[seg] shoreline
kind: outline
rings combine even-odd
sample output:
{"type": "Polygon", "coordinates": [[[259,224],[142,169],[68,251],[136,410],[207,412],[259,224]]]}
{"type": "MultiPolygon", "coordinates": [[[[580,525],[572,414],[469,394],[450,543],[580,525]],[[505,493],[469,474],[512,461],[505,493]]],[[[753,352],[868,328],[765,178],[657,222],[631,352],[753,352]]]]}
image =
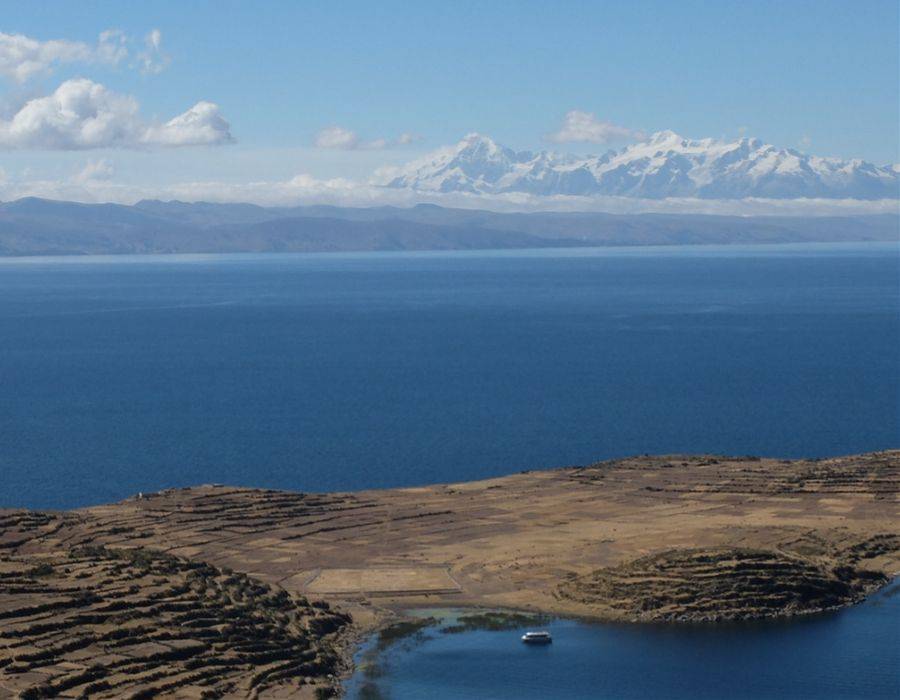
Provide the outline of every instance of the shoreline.
{"type": "MultiPolygon", "coordinates": [[[[575,623],[579,628],[588,627],[597,629],[600,634],[609,633],[618,634],[617,628],[631,631],[645,629],[652,637],[674,626],[681,631],[692,634],[699,631],[711,633],[772,633],[806,622],[826,622],[836,615],[870,603],[874,599],[900,594],[900,574],[895,574],[884,586],[872,591],[863,599],[838,608],[800,613],[795,615],[751,620],[709,622],[653,623],[619,620],[600,620],[591,617],[560,615],[535,616],[534,611],[464,607],[415,609],[397,612],[398,616],[369,631],[349,653],[354,667],[340,679],[345,697],[350,692],[383,691],[381,684],[393,674],[392,666],[396,659],[414,652],[421,645],[439,640],[443,634],[480,634],[486,632],[513,633],[517,635],[529,629],[550,629],[558,623],[575,623]],[[407,634],[393,639],[386,645],[379,644],[378,636],[382,628],[404,619],[428,621],[420,627],[410,628],[407,634]],[[486,614],[511,617],[510,624],[500,626],[472,624],[456,629],[455,621],[486,614]],[[543,617],[532,624],[516,620],[520,617],[530,618],[543,617]],[[375,672],[370,677],[369,668],[374,668],[375,672]]],[[[574,642],[566,637],[566,649],[571,649],[574,642]]],[[[563,641],[557,635],[554,630],[554,641],[563,641]]],[[[514,643],[515,636],[503,637],[514,643]]],[[[574,641],[575,647],[585,642],[574,641]]],[[[454,649],[458,654],[461,648],[457,645],[454,649]]],[[[664,638],[655,642],[664,644],[664,638]]],[[[508,652],[515,655],[512,647],[508,652]]]]}
{"type": "MultiPolygon", "coordinates": [[[[365,626],[354,624],[354,641],[350,656],[355,657],[361,647],[385,630],[398,623],[428,619],[414,613],[420,612],[457,613],[464,615],[498,614],[502,616],[545,617],[551,620],[567,620],[584,624],[638,627],[673,626],[696,628],[720,628],[724,626],[739,626],[765,624],[789,624],[803,619],[830,615],[864,604],[874,597],[884,593],[889,593],[892,586],[900,593],[900,571],[886,574],[888,578],[884,583],[870,589],[860,598],[830,607],[809,609],[783,614],[775,613],[763,616],[741,619],[670,620],[661,621],[636,618],[612,618],[583,613],[575,614],[531,607],[488,607],[475,603],[468,604],[461,602],[449,607],[442,606],[438,607],[394,607],[384,610],[384,614],[373,624],[365,626]]],[[[350,676],[357,670],[352,668],[350,676]]],[[[435,619],[442,620],[439,614],[435,619]]]]}

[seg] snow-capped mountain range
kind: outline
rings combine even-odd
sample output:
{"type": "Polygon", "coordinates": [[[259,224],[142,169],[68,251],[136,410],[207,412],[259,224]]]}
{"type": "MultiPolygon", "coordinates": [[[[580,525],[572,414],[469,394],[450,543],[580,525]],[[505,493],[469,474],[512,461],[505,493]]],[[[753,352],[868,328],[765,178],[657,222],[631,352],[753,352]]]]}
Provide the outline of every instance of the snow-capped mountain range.
{"type": "Polygon", "coordinates": [[[547,152],[513,151],[480,134],[470,134],[453,146],[442,148],[422,158],[382,175],[381,183],[389,187],[441,193],[458,192],[489,194],[521,192],[537,195],[608,195],[646,198],[689,197],[709,199],[780,198],[814,198],[897,199],[900,195],[900,166],[877,166],[859,159],[846,160],[808,155],[792,149],[782,149],[748,137],[729,142],[712,139],[691,140],[666,130],[643,141],[599,156],[573,156],[547,152]]]}

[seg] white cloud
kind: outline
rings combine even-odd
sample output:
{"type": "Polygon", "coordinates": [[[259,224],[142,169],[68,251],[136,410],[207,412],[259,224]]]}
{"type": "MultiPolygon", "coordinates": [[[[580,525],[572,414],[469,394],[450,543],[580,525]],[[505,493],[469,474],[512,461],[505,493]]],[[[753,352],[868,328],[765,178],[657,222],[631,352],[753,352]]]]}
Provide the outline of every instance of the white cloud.
{"type": "Polygon", "coordinates": [[[112,65],[117,65],[126,59],[129,52],[128,48],[129,38],[122,30],[112,29],[102,31],[99,36],[99,40],[94,52],[95,56],[93,60],[112,65]]]}
{"type": "Polygon", "coordinates": [[[53,150],[69,150],[120,146],[124,144],[132,144],[140,140],[141,128],[137,101],[129,96],[121,95],[87,79],[64,81],[53,94],[28,100],[9,120],[0,121],[0,146],[8,149],[25,148],[53,150]]]}
{"type": "Polygon", "coordinates": [[[159,146],[214,145],[233,141],[229,124],[219,113],[218,105],[208,102],[199,102],[187,111],[163,124],[148,124],[140,116],[138,103],[133,97],[117,93],[88,79],[76,79],[63,82],[52,95],[30,99],[9,120],[0,120],[0,149],[75,150],[101,148],[137,148],[159,146]]]}
{"type": "Polygon", "coordinates": [[[354,150],[359,147],[360,141],[358,135],[354,132],[339,126],[332,126],[321,130],[315,137],[314,143],[317,148],[327,149],[350,150],[354,150]]]}
{"type": "Polygon", "coordinates": [[[148,127],[142,136],[142,142],[146,144],[166,146],[217,145],[234,141],[230,131],[230,125],[221,115],[217,104],[207,101],[201,101],[183,113],[161,125],[148,127]]]}
{"type": "Polygon", "coordinates": [[[102,63],[115,66],[128,56],[127,37],[119,30],[107,30],[100,34],[97,44],[93,46],[83,42],[60,40],[41,41],[19,34],[8,34],[0,32],[0,75],[19,83],[23,83],[35,77],[48,74],[58,65],[69,63],[102,63]]]}
{"type": "Polygon", "coordinates": [[[160,29],[153,29],[145,36],[144,43],[144,48],[137,56],[141,72],[144,74],[157,74],[166,69],[171,61],[171,57],[162,51],[162,35],[160,29]]]}
{"type": "Polygon", "coordinates": [[[74,182],[82,184],[89,184],[96,181],[106,181],[110,180],[114,174],[114,168],[111,162],[107,159],[99,159],[95,160],[89,160],[85,165],[73,178],[74,182]]]}
{"type": "Polygon", "coordinates": [[[804,135],[799,139],[798,144],[801,148],[805,150],[810,148],[812,144],[812,138],[808,135],[804,135]]]}
{"type": "Polygon", "coordinates": [[[314,140],[314,145],[321,149],[344,150],[383,150],[394,147],[408,145],[420,140],[421,136],[408,132],[403,133],[395,139],[380,138],[369,141],[363,141],[356,132],[340,126],[333,126],[320,130],[314,140]]]}
{"type": "Polygon", "coordinates": [[[639,131],[616,125],[608,121],[598,120],[594,114],[578,110],[571,110],[565,115],[562,126],[558,131],[546,136],[547,140],[557,143],[572,143],[576,142],[602,144],[612,141],[643,138],[644,134],[639,131]]]}

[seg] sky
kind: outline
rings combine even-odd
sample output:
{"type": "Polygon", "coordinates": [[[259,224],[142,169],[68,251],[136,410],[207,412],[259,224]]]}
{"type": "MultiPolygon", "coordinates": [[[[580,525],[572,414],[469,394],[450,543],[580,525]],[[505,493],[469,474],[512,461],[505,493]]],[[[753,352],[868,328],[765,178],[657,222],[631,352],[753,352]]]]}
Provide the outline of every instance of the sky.
{"type": "Polygon", "coordinates": [[[365,181],[377,167],[401,164],[476,131],[512,148],[597,153],[667,128],[688,137],[733,139],[745,135],[819,155],[866,159],[879,165],[900,162],[900,13],[896,0],[829,1],[603,2],[338,2],[42,2],[0,2],[0,199],[28,183],[110,182],[153,189],[175,182],[282,182],[298,177],[365,181]],[[107,122],[62,129],[51,122],[60,103],[105,107],[107,122]]]}

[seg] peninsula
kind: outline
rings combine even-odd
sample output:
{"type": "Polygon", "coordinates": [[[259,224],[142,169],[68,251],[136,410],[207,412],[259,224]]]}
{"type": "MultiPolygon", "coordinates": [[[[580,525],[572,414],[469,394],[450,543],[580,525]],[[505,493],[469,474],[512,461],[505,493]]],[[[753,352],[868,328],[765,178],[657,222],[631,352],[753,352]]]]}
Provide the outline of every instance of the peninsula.
{"type": "Polygon", "coordinates": [[[900,449],[839,458],[806,461],[710,456],[643,456],[585,466],[528,472],[477,482],[351,493],[295,493],[211,485],[139,495],[119,503],[66,512],[0,510],[0,694],[24,697],[327,697],[337,693],[356,640],[411,608],[444,606],[512,609],[622,621],[716,621],[806,614],[856,603],[900,571],[900,449]]]}

